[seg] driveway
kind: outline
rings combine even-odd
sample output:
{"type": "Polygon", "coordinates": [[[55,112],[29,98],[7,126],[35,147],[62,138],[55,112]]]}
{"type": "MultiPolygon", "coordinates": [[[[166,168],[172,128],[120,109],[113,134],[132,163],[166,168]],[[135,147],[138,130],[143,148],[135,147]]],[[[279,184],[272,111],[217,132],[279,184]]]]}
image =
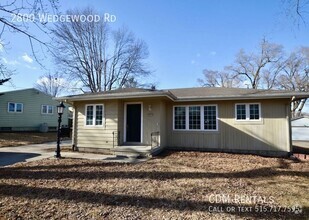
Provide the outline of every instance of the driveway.
{"type": "MultiPolygon", "coordinates": [[[[0,166],[6,166],[14,164],[20,162],[26,162],[44,159],[47,158],[53,158],[55,154],[56,146],[56,142],[50,142],[50,143],[27,145],[15,147],[4,147],[0,148],[0,166]]],[[[131,163],[137,163],[146,161],[150,158],[135,158],[121,157],[114,155],[107,155],[90,153],[76,152],[72,152],[62,151],[61,156],[65,158],[87,159],[96,160],[102,160],[110,162],[131,163]]],[[[61,143],[61,147],[65,147],[67,148],[71,146],[71,140],[67,141],[64,141],[61,143]]]]}
{"type": "MultiPolygon", "coordinates": [[[[4,147],[0,148],[0,166],[4,166],[11,165],[18,162],[24,162],[29,161],[38,160],[46,158],[53,157],[55,153],[54,152],[56,148],[56,142],[49,142],[51,143],[38,144],[21,146],[13,147],[4,147]]],[[[60,146],[69,146],[71,143],[71,141],[63,141],[60,146]]]]}

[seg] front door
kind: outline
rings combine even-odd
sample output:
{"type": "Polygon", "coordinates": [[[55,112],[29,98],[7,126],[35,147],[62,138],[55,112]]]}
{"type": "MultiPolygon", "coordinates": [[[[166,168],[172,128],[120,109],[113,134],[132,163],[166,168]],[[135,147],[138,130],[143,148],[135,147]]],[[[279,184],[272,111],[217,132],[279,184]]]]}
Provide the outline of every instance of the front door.
{"type": "Polygon", "coordinates": [[[126,107],[126,142],[141,142],[141,104],[127,104],[126,107]]]}

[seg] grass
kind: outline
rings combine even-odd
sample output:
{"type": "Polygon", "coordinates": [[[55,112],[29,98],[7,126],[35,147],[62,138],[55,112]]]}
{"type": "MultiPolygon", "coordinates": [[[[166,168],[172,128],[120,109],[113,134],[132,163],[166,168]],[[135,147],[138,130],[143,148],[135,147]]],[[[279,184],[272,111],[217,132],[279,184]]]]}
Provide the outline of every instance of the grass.
{"type": "Polygon", "coordinates": [[[2,133],[1,131],[0,136],[0,147],[20,146],[24,145],[33,144],[38,144],[48,142],[56,141],[57,133],[55,132],[42,133],[36,132],[20,132],[2,133]]]}
{"type": "Polygon", "coordinates": [[[309,161],[297,162],[286,159],[270,158],[248,155],[190,152],[167,152],[144,163],[130,164],[111,163],[99,161],[64,159],[59,160],[49,159],[27,163],[21,163],[10,167],[0,168],[0,215],[5,219],[29,218],[34,219],[50,218],[55,219],[65,218],[74,219],[199,219],[254,219],[258,218],[269,219],[305,219],[309,214],[309,161]],[[296,214],[295,210],[301,206],[303,212],[296,214]]]}

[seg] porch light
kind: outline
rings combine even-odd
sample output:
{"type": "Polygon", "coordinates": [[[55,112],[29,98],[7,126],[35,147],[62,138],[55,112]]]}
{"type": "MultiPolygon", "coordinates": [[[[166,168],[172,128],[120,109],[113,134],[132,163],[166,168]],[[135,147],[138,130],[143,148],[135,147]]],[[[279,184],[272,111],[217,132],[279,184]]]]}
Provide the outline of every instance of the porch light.
{"type": "Polygon", "coordinates": [[[58,116],[62,115],[65,107],[63,103],[64,102],[60,102],[60,103],[57,107],[57,113],[60,115],[58,116]]]}

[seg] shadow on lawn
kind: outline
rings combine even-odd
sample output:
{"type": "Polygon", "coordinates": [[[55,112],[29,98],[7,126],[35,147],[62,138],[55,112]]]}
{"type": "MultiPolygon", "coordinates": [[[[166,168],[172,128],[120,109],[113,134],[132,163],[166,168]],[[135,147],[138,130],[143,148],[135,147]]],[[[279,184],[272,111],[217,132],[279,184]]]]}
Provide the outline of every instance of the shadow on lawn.
{"type": "Polygon", "coordinates": [[[309,207],[302,207],[302,214],[273,212],[273,213],[266,212],[264,213],[255,212],[255,208],[256,207],[244,204],[239,205],[227,203],[213,203],[206,201],[177,200],[165,198],[156,198],[133,195],[116,195],[86,191],[74,190],[68,189],[50,188],[32,187],[21,185],[12,185],[0,184],[0,195],[5,196],[10,196],[31,199],[46,199],[48,200],[55,199],[76,202],[83,202],[93,204],[116,206],[130,206],[146,208],[156,208],[169,210],[192,211],[203,211],[210,212],[210,207],[221,207],[222,212],[244,217],[253,217],[260,216],[269,217],[269,216],[277,218],[283,218],[292,217],[293,219],[304,216],[309,211],[309,207]],[[241,212],[238,207],[248,208],[252,207],[252,211],[241,212]],[[227,211],[234,206],[235,212],[227,211]]]}
{"type": "Polygon", "coordinates": [[[153,171],[119,171],[115,170],[107,171],[89,171],[81,172],[73,170],[70,173],[70,170],[60,171],[49,170],[43,171],[27,170],[27,168],[23,169],[8,168],[4,168],[0,169],[0,179],[63,179],[67,178],[76,179],[152,179],[156,180],[177,179],[182,179],[187,178],[191,179],[214,178],[259,178],[263,177],[286,176],[290,176],[309,177],[309,172],[303,171],[299,171],[279,170],[275,168],[271,167],[262,168],[244,171],[220,173],[216,172],[181,172],[181,169],[179,172],[153,171]]]}
{"type": "MultiPolygon", "coordinates": [[[[66,170],[67,169],[77,168],[84,167],[82,168],[89,167],[103,167],[101,168],[114,166],[121,165],[118,163],[110,163],[112,162],[104,163],[100,162],[96,163],[92,162],[83,162],[85,163],[75,164],[65,164],[47,165],[39,165],[31,166],[27,165],[26,167],[21,166],[17,167],[12,167],[8,169],[17,170],[44,170],[44,169],[49,170],[50,173],[50,169],[62,169],[66,170]]],[[[69,159],[72,160],[80,160],[78,159],[69,159]]]]}

